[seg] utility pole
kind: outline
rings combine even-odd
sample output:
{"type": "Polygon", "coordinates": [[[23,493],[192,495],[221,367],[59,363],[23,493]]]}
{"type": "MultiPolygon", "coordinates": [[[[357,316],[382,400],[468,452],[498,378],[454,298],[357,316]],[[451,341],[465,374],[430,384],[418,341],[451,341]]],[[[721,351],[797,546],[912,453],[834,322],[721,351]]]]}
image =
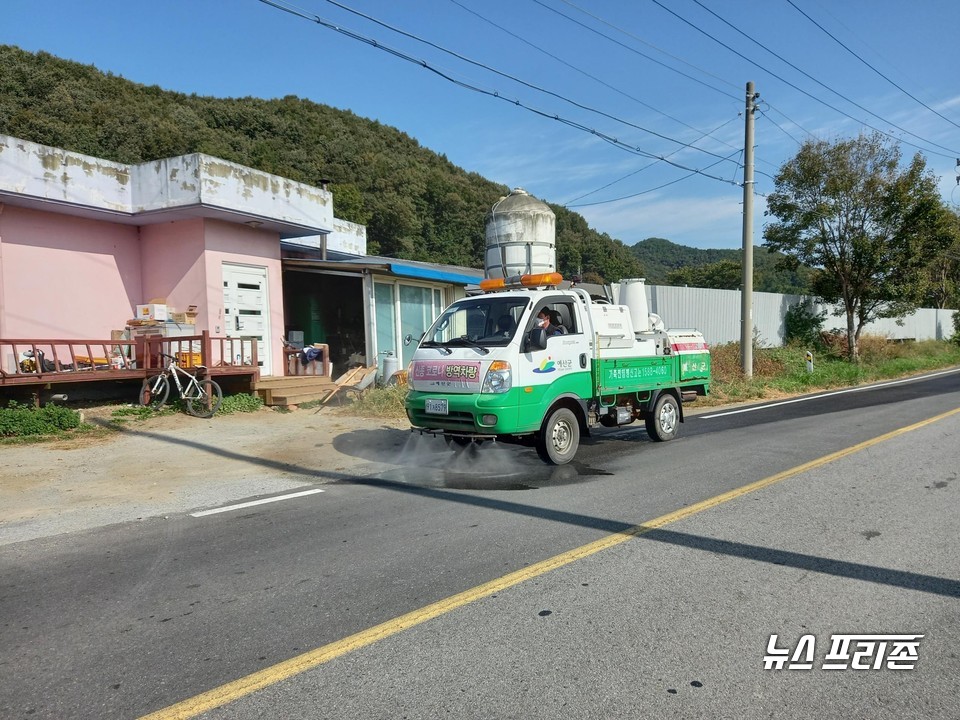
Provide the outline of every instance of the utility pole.
{"type": "Polygon", "coordinates": [[[754,82],[747,82],[746,89],[744,161],[743,204],[742,256],[741,325],[741,359],[744,378],[753,378],[753,350],[752,346],[753,334],[752,306],[753,284],[753,229],[754,161],[754,115],[756,108],[755,102],[759,97],[759,93],[754,93],[754,82]]]}

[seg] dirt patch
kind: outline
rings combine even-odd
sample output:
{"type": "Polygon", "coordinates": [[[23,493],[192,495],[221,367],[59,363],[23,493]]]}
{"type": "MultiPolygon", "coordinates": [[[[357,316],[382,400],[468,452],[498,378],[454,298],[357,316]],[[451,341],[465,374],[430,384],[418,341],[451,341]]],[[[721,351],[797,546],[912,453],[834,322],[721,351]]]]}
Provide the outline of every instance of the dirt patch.
{"type": "MultiPolygon", "coordinates": [[[[161,515],[183,509],[217,505],[235,499],[338,480],[370,462],[368,453],[352,454],[339,451],[333,443],[336,437],[361,431],[366,443],[382,443],[384,458],[409,426],[405,421],[362,418],[349,414],[344,407],[282,413],[269,409],[202,419],[176,414],[126,422],[120,431],[110,430],[37,444],[0,446],[0,462],[4,467],[0,493],[0,544],[111,522],[161,515]]],[[[107,425],[116,407],[83,409],[85,421],[95,425],[107,425]]]]}

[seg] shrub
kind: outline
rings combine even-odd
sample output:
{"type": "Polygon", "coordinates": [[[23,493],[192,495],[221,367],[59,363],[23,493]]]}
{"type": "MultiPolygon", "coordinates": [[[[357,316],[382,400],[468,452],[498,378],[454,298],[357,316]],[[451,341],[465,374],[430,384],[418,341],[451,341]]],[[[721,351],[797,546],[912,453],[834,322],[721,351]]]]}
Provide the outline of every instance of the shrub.
{"type": "Polygon", "coordinates": [[[229,414],[237,412],[255,412],[263,407],[263,400],[258,395],[254,395],[243,393],[225,396],[220,407],[217,414],[229,414]]]}
{"type": "Polygon", "coordinates": [[[820,346],[826,353],[830,357],[841,359],[849,357],[847,335],[845,331],[835,328],[828,331],[821,332],[819,335],[819,342],[820,346]]]}
{"type": "Polygon", "coordinates": [[[786,341],[812,346],[820,347],[820,337],[826,314],[824,310],[818,313],[813,312],[811,305],[801,302],[790,307],[785,314],[785,335],[786,341]]]}
{"type": "Polygon", "coordinates": [[[7,408],[0,408],[0,437],[49,435],[80,427],[82,418],[78,412],[58,405],[48,405],[38,408],[11,401],[7,408]]]}

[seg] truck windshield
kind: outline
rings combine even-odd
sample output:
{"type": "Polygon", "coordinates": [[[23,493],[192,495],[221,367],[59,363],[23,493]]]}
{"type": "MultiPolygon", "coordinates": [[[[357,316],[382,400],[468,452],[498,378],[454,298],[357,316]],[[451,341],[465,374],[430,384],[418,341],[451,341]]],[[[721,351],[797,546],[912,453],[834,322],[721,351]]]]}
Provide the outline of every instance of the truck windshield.
{"type": "Polygon", "coordinates": [[[495,297],[470,298],[455,303],[446,309],[425,334],[421,343],[421,347],[437,347],[446,348],[466,345],[474,347],[503,346],[509,344],[516,334],[519,322],[530,301],[525,298],[495,297]]]}

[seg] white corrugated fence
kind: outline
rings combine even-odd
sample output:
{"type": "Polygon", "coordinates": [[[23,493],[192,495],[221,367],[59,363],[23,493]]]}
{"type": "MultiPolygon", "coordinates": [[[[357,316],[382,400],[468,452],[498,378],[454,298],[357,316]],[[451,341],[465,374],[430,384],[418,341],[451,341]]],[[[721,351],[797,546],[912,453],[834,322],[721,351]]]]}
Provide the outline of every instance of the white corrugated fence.
{"type": "MultiPolygon", "coordinates": [[[[694,328],[703,333],[706,340],[711,346],[739,341],[741,336],[741,294],[739,290],[722,290],[698,288],[646,285],[646,291],[650,312],[655,313],[662,318],[667,328],[694,328]]],[[[835,306],[821,304],[806,296],[756,292],[753,295],[753,315],[754,337],[761,346],[777,346],[785,343],[784,319],[789,308],[799,303],[813,303],[813,311],[828,310],[823,326],[824,330],[838,328],[845,331],[845,317],[831,314],[835,306]]],[[[950,338],[953,333],[952,318],[955,310],[924,308],[900,320],[900,324],[894,319],[881,319],[867,325],[864,332],[894,339],[943,340],[950,338]]]]}

